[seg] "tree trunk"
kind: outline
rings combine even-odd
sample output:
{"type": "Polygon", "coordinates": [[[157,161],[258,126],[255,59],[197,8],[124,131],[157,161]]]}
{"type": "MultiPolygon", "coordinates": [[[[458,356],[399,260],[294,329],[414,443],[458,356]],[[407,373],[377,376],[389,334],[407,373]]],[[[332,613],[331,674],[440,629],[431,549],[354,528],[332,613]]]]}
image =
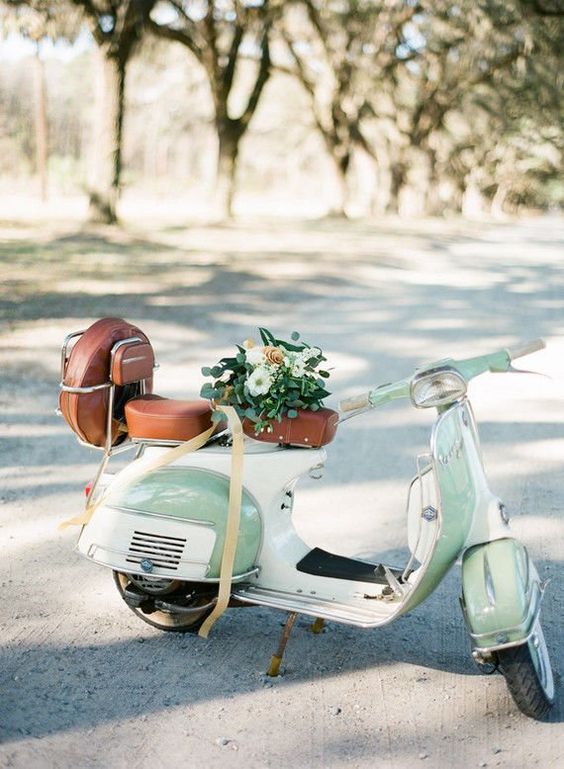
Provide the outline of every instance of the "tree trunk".
{"type": "Polygon", "coordinates": [[[98,63],[98,72],[95,105],[96,112],[95,119],[94,151],[90,190],[89,217],[91,221],[111,224],[117,221],[116,207],[119,195],[122,158],[122,144],[126,67],[124,61],[107,54],[103,47],[97,49],[98,63]]]}
{"type": "Polygon", "coordinates": [[[387,207],[387,213],[399,214],[400,206],[400,195],[401,191],[405,185],[407,169],[403,162],[394,162],[390,164],[390,175],[391,179],[390,184],[390,194],[387,207]]]}
{"type": "Polygon", "coordinates": [[[501,218],[505,215],[504,208],[510,189],[510,185],[505,179],[498,184],[495,194],[492,199],[490,211],[491,215],[495,217],[501,218]]]}
{"type": "Polygon", "coordinates": [[[45,68],[43,60],[41,59],[39,43],[37,42],[35,60],[35,80],[36,100],[35,123],[36,153],[36,169],[40,185],[41,199],[44,203],[47,199],[48,186],[47,169],[48,147],[48,127],[46,107],[46,91],[45,68]]]}
{"type": "Polygon", "coordinates": [[[352,156],[351,152],[336,144],[329,147],[337,174],[338,190],[338,196],[335,204],[331,206],[330,213],[331,216],[347,218],[347,206],[349,198],[348,173],[352,156]]]}
{"type": "Polygon", "coordinates": [[[429,216],[438,216],[442,214],[444,210],[439,191],[440,181],[438,172],[436,152],[431,148],[427,148],[426,154],[428,165],[428,170],[426,184],[426,188],[424,194],[424,213],[429,216]]]}
{"type": "Polygon", "coordinates": [[[216,185],[215,195],[218,214],[222,219],[231,218],[233,214],[233,205],[236,189],[236,175],[240,140],[242,134],[235,120],[227,120],[216,127],[219,141],[218,150],[216,185]]]}

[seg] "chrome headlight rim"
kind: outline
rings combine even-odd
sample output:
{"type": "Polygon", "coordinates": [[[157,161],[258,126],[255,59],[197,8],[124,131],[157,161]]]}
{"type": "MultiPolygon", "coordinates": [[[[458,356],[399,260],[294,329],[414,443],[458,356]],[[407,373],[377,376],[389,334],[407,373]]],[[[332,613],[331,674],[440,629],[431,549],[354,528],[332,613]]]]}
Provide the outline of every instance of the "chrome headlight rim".
{"type": "Polygon", "coordinates": [[[450,366],[441,366],[430,369],[426,369],[414,375],[410,385],[410,398],[413,405],[417,408],[423,409],[449,405],[458,401],[465,397],[467,392],[467,382],[457,369],[450,366]],[[440,379],[441,376],[452,378],[459,385],[458,389],[454,388],[442,397],[423,399],[417,397],[417,392],[426,382],[440,379]]]}

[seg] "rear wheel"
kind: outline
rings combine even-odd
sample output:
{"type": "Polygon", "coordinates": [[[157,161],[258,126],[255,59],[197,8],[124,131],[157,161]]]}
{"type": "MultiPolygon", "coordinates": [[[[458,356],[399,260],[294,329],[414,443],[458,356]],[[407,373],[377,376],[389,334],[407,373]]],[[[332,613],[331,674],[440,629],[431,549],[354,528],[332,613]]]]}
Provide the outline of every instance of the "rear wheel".
{"type": "Polygon", "coordinates": [[[164,631],[196,633],[215,606],[215,595],[202,584],[150,578],[113,571],[114,581],[123,600],[138,618],[150,625],[164,631]]]}
{"type": "Polygon", "coordinates": [[[540,622],[537,620],[532,634],[529,640],[522,645],[498,651],[497,654],[498,666],[506,680],[508,688],[517,706],[525,715],[539,720],[545,717],[553,704],[555,692],[554,680],[547,648],[540,622]]]}

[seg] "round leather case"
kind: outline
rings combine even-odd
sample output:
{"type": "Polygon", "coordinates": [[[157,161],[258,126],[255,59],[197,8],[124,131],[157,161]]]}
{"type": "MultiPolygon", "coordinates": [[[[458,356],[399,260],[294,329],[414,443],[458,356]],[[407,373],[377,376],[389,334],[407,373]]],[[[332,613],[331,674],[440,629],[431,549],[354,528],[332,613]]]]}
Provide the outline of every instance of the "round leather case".
{"type": "MultiPolygon", "coordinates": [[[[151,344],[145,334],[136,326],[120,318],[109,317],[99,320],[89,327],[72,348],[65,367],[63,384],[72,387],[87,387],[110,382],[110,372],[111,350],[115,343],[121,340],[137,336],[143,343],[151,344]]],[[[103,447],[106,443],[106,438],[109,396],[109,387],[90,393],[72,393],[61,391],[59,398],[60,409],[67,422],[81,440],[94,446],[103,447]]],[[[136,383],[115,387],[112,421],[112,445],[116,445],[126,438],[124,415],[125,402],[140,393],[140,383],[136,383]]],[[[150,392],[152,388],[152,376],[146,382],[145,391],[150,392]]]]}

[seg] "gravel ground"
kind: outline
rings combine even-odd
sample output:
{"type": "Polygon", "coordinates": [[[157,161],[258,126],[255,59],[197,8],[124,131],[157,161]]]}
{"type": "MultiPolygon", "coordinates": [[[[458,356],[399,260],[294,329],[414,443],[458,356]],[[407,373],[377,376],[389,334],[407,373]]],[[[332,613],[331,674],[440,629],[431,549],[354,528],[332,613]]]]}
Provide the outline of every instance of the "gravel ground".
{"type": "MultiPolygon", "coordinates": [[[[564,754],[562,663],[564,644],[562,629],[564,520],[564,285],[562,220],[544,218],[519,222],[485,223],[246,222],[220,227],[87,230],[74,223],[0,222],[0,439],[1,443],[0,536],[4,556],[1,571],[0,766],[21,768],[216,767],[348,767],[394,769],[413,767],[561,767],[564,754]],[[83,560],[74,551],[76,531],[57,532],[57,523],[81,509],[83,485],[93,474],[99,455],[80,446],[55,413],[60,345],[65,334],[108,314],[124,316],[141,326],[152,339],[160,364],[156,389],[165,396],[190,397],[200,390],[200,366],[211,363],[262,324],[285,336],[295,329],[327,351],[334,366],[332,405],[340,398],[408,374],[422,361],[480,353],[542,335],[548,348],[522,363],[551,377],[487,375],[474,383],[471,391],[492,488],[507,502],[516,535],[528,546],[543,577],[552,578],[543,606],[543,622],[557,680],[558,700],[547,723],[532,722],[516,711],[500,675],[484,676],[474,667],[458,602],[460,570],[456,566],[428,602],[390,626],[370,632],[330,623],[319,637],[309,632],[309,619],[298,618],[279,680],[264,675],[285,617],[267,609],[228,610],[206,641],[190,635],[164,634],[142,623],[121,603],[108,572],[83,560]]],[[[298,528],[307,541],[343,553],[401,563],[405,557],[404,504],[417,453],[425,449],[431,416],[399,405],[344,424],[330,449],[325,478],[303,483],[295,511],[298,528]]]]}

